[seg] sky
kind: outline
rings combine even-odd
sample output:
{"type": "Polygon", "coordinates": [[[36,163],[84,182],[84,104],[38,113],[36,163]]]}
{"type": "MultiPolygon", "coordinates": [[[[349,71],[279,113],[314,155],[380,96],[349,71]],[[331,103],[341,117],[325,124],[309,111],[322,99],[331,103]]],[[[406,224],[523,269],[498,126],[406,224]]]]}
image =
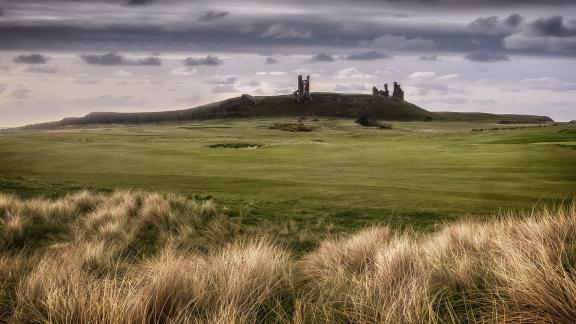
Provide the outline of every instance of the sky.
{"type": "Polygon", "coordinates": [[[311,75],[311,92],[370,93],[373,86],[381,87],[385,83],[400,82],[409,101],[433,111],[480,111],[484,112],[547,115],[558,121],[576,120],[576,0],[362,0],[350,1],[328,0],[233,0],[226,1],[164,0],[0,0],[0,127],[11,127],[83,115],[95,111],[139,112],[184,109],[244,94],[261,95],[291,94],[295,89],[298,74],[311,75]]]}

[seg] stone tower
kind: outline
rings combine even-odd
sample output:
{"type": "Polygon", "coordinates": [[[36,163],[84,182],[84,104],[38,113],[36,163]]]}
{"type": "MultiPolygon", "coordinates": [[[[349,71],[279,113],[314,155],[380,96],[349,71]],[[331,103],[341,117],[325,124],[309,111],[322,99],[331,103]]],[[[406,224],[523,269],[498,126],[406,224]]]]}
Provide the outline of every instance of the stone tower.
{"type": "Polygon", "coordinates": [[[298,90],[293,93],[294,96],[297,102],[302,103],[309,102],[310,100],[310,76],[308,75],[305,81],[302,76],[303,75],[299,75],[298,78],[298,90]]]}
{"type": "Polygon", "coordinates": [[[398,98],[402,100],[404,100],[404,92],[401,87],[399,83],[395,82],[394,81],[393,97],[398,98]]]}

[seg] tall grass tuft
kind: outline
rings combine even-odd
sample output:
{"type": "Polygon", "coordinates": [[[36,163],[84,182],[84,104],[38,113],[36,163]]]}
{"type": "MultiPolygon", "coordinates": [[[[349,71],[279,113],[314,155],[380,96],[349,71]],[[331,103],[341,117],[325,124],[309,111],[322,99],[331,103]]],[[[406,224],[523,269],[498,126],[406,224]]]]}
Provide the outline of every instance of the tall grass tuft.
{"type": "Polygon", "coordinates": [[[530,323],[570,323],[576,316],[576,209],[574,203],[570,208],[539,210],[529,214],[507,215],[488,221],[464,221],[446,225],[434,233],[394,232],[386,227],[367,228],[351,235],[341,235],[324,241],[307,253],[294,253],[272,238],[279,228],[249,229],[227,217],[212,201],[195,201],[178,195],[127,191],[103,194],[82,191],[56,200],[38,199],[23,200],[15,196],[0,195],[0,322],[54,323],[440,323],[485,322],[530,323]]]}

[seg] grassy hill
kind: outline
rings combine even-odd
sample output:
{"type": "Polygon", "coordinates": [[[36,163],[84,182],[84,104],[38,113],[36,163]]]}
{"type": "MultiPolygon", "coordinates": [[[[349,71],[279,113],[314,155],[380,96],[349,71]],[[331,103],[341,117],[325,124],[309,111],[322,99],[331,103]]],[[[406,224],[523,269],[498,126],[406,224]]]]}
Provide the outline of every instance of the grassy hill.
{"type": "Polygon", "coordinates": [[[245,95],[189,109],[157,112],[132,113],[95,112],[79,118],[66,118],[60,121],[31,125],[23,127],[29,129],[45,129],[94,124],[139,124],[169,122],[180,122],[224,118],[257,117],[316,116],[323,116],[356,118],[363,115],[370,115],[382,120],[399,121],[427,121],[436,120],[457,121],[490,120],[495,121],[527,123],[540,123],[553,121],[548,117],[542,116],[512,115],[498,115],[482,113],[430,112],[409,102],[393,98],[376,97],[371,95],[357,94],[313,93],[311,97],[311,102],[306,104],[296,103],[290,95],[278,96],[262,96],[256,97],[245,95]]]}

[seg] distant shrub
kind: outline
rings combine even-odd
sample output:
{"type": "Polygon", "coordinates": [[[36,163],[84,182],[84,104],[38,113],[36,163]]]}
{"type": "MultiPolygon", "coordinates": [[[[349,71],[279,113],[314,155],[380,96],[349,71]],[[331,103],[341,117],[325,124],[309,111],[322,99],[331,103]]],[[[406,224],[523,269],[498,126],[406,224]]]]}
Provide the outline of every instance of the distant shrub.
{"type": "Polygon", "coordinates": [[[391,129],[394,127],[391,125],[382,123],[375,119],[370,117],[363,116],[358,118],[355,122],[360,125],[364,127],[373,127],[383,129],[391,129]]]}

